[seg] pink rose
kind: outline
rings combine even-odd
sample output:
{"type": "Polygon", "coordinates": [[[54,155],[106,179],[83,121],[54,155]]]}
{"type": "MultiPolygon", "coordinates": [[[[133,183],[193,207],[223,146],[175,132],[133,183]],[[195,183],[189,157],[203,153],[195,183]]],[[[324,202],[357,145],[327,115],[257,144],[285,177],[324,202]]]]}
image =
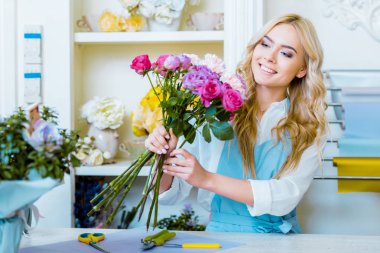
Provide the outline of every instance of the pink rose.
{"type": "Polygon", "coordinates": [[[148,55],[144,54],[146,55],[140,55],[134,58],[131,65],[130,64],[131,69],[134,69],[138,74],[143,75],[145,71],[150,69],[151,67],[151,63],[149,59],[148,55]]]}
{"type": "Polygon", "coordinates": [[[222,102],[223,107],[228,111],[233,112],[234,112],[241,108],[243,104],[243,100],[240,94],[241,93],[236,90],[232,89],[227,89],[223,95],[222,102]]]}
{"type": "Polygon", "coordinates": [[[166,70],[164,66],[166,59],[171,55],[160,55],[156,61],[156,62],[153,63],[153,68],[156,72],[162,74],[160,75],[164,76],[166,72],[166,70]]]}
{"type": "Polygon", "coordinates": [[[164,65],[165,69],[174,71],[179,68],[180,64],[181,64],[180,59],[179,57],[172,55],[168,57],[167,57],[164,63],[164,65]]]}
{"type": "Polygon", "coordinates": [[[180,55],[179,57],[181,64],[181,70],[188,70],[190,68],[191,64],[191,58],[185,55],[180,55]]]}
{"type": "Polygon", "coordinates": [[[210,80],[202,86],[200,86],[198,90],[202,103],[207,107],[209,107],[211,101],[214,99],[219,97],[221,93],[222,92],[220,83],[216,80],[214,79],[212,79],[210,80]]]}

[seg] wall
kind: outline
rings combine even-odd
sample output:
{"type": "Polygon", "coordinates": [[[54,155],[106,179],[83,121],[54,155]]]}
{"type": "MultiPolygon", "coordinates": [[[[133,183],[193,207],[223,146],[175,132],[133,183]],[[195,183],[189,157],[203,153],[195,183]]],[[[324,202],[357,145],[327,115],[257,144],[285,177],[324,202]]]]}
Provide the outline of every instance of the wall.
{"type": "MultiPolygon", "coordinates": [[[[70,0],[53,1],[45,0],[18,0],[16,13],[17,23],[16,29],[17,49],[17,68],[15,72],[17,75],[17,105],[23,105],[23,59],[24,55],[23,50],[24,45],[23,41],[24,25],[43,25],[43,36],[42,40],[43,46],[43,60],[42,85],[43,103],[59,112],[59,123],[61,128],[71,128],[71,86],[71,37],[70,0]]],[[[51,191],[40,198],[36,203],[45,219],[40,220],[39,227],[71,227],[71,219],[70,192],[70,178],[66,175],[65,183],[55,188],[51,191]]]]}
{"type": "MultiPolygon", "coordinates": [[[[315,26],[324,49],[325,57],[324,69],[380,69],[380,42],[375,40],[360,26],[354,31],[349,30],[332,17],[326,18],[323,14],[327,9],[328,1],[312,0],[303,1],[293,0],[278,1],[274,0],[267,0],[265,3],[265,10],[264,19],[267,21],[275,17],[288,13],[297,13],[303,15],[312,21],[315,26]]],[[[361,1],[367,3],[376,1],[361,1]]],[[[359,1],[350,1],[353,2],[361,2],[359,1]]],[[[378,28],[380,24],[376,24],[378,28]]]]}
{"type": "Polygon", "coordinates": [[[15,1],[11,1],[1,0],[0,3],[0,115],[6,115],[14,111],[16,104],[16,75],[17,71],[16,66],[16,45],[17,47],[16,38],[16,11],[17,5],[15,1]]]}
{"type": "MultiPolygon", "coordinates": [[[[337,180],[314,180],[310,188],[299,207],[299,219],[304,231],[308,233],[353,234],[380,234],[380,221],[378,217],[380,208],[380,193],[355,193],[337,194],[337,180]]],[[[275,17],[288,13],[297,13],[309,18],[315,26],[324,49],[325,59],[323,69],[380,69],[380,42],[375,40],[360,26],[354,31],[349,30],[333,18],[326,18],[323,14],[326,9],[328,1],[312,0],[305,1],[291,0],[282,1],[266,0],[265,5],[264,19],[267,21],[275,17]]],[[[319,174],[330,175],[336,175],[336,170],[331,163],[324,163],[324,167],[319,174]]],[[[325,157],[331,157],[339,153],[335,144],[329,144],[326,148],[325,157]]],[[[332,137],[338,137],[342,134],[339,126],[331,126],[332,137]]],[[[334,114],[328,109],[328,116],[333,120],[334,114]]]]}

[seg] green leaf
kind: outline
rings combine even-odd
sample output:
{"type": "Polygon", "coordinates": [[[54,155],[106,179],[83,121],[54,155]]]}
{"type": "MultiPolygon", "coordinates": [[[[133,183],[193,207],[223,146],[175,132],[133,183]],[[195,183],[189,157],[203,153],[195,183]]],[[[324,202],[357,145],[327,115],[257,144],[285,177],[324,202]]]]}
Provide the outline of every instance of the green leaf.
{"type": "Polygon", "coordinates": [[[192,115],[191,113],[185,113],[183,117],[184,120],[187,121],[188,121],[189,117],[190,119],[192,115]]]}
{"type": "Polygon", "coordinates": [[[219,139],[220,140],[228,140],[232,139],[234,135],[233,130],[231,126],[228,122],[220,122],[216,121],[211,123],[210,122],[210,127],[215,137],[219,139]]]}
{"type": "Polygon", "coordinates": [[[206,142],[210,143],[211,141],[211,136],[210,129],[208,124],[205,124],[203,128],[202,133],[203,136],[206,141],[206,142]]]}
{"type": "Polygon", "coordinates": [[[174,134],[178,137],[182,135],[183,131],[184,125],[183,121],[179,119],[176,119],[172,122],[171,127],[173,130],[174,134]]]}
{"type": "Polygon", "coordinates": [[[218,112],[216,117],[218,117],[216,118],[220,121],[228,121],[230,117],[230,115],[231,113],[227,111],[224,111],[224,108],[222,112],[218,112]]]}
{"type": "Polygon", "coordinates": [[[168,101],[166,102],[171,106],[175,106],[177,104],[178,100],[176,97],[170,97],[168,101]]]}
{"type": "Polygon", "coordinates": [[[205,115],[207,120],[212,119],[216,113],[216,106],[214,105],[212,105],[206,109],[206,111],[205,115]]]}
{"type": "Polygon", "coordinates": [[[194,141],[196,134],[195,128],[191,125],[190,124],[190,128],[189,126],[184,132],[185,140],[186,138],[187,142],[191,144],[194,141]]]}

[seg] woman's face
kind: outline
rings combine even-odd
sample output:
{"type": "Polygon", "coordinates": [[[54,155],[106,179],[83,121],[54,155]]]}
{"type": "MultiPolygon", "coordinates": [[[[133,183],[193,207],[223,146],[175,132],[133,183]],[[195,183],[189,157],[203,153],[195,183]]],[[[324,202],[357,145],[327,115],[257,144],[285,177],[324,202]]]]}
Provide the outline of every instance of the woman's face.
{"type": "Polygon", "coordinates": [[[284,87],[288,87],[291,81],[296,77],[301,78],[306,74],[306,70],[304,62],[304,51],[300,39],[296,30],[292,25],[283,23],[275,26],[270,32],[266,34],[253,50],[253,54],[251,66],[255,81],[257,85],[267,86],[267,88],[284,87]]]}

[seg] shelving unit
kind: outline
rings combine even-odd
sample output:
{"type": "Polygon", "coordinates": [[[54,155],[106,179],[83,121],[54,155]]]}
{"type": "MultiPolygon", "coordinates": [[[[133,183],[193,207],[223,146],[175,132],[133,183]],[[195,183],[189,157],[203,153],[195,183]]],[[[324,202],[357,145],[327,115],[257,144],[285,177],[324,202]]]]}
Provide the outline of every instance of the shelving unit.
{"type": "MultiPolygon", "coordinates": [[[[130,160],[117,159],[114,164],[106,164],[98,166],[82,166],[75,169],[75,175],[78,176],[117,176],[121,174],[130,166],[131,162],[130,160]]],[[[149,166],[144,166],[141,171],[140,170],[139,176],[148,176],[151,167],[149,166]]]]}
{"type": "Polygon", "coordinates": [[[211,43],[218,42],[222,43],[224,39],[224,31],[177,31],[175,32],[147,32],[125,33],[101,33],[79,32],[75,33],[74,42],[79,45],[84,44],[130,44],[153,43],[190,43],[211,43]]]}

